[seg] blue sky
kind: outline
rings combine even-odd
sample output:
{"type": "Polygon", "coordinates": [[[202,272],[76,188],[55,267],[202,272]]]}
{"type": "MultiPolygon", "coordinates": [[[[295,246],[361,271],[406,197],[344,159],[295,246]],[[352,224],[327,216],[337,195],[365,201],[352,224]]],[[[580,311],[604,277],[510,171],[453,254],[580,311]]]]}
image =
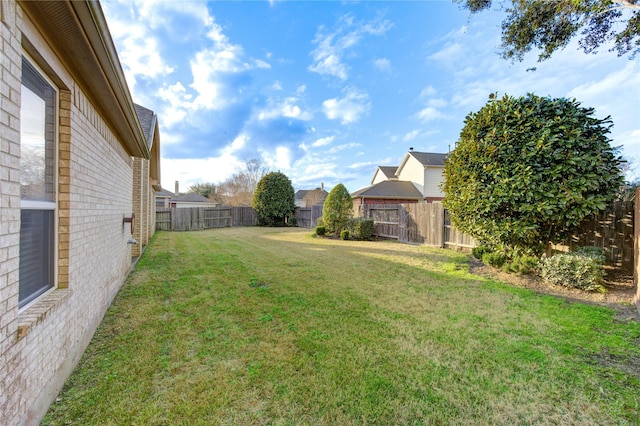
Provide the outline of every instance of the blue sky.
{"type": "Polygon", "coordinates": [[[220,183],[237,171],[243,161],[259,157],[273,170],[280,170],[292,180],[295,189],[313,189],[323,182],[328,189],[341,182],[352,192],[369,185],[377,165],[398,165],[409,148],[427,152],[445,152],[456,143],[466,115],[484,106],[491,92],[520,96],[530,92],[542,96],[577,98],[584,106],[596,108],[596,117],[613,116],[612,145],[623,146],[623,155],[632,161],[630,179],[640,176],[640,63],[601,49],[597,55],[585,55],[575,43],[540,64],[534,51],[521,63],[514,64],[499,57],[501,13],[491,11],[471,16],[451,1],[322,1],[304,2],[286,1],[214,2],[102,0],[102,6],[134,101],[157,112],[160,122],[163,187],[172,190],[177,179],[182,190],[197,182],[220,183]]]}

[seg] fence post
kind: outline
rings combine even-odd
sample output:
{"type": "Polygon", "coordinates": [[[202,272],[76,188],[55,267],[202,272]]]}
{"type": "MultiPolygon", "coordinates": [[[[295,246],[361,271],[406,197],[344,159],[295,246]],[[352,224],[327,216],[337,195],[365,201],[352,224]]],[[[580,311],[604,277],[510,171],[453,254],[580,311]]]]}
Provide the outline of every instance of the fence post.
{"type": "Polygon", "coordinates": [[[639,312],[640,312],[640,259],[639,261],[640,253],[640,187],[636,189],[635,200],[634,236],[634,281],[636,288],[636,294],[634,301],[639,312]]]}

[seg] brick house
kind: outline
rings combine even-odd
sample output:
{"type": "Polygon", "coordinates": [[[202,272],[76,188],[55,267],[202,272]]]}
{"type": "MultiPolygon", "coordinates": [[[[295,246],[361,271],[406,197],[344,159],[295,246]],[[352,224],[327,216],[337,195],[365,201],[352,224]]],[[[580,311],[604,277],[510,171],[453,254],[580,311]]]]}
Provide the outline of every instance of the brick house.
{"type": "Polygon", "coordinates": [[[374,174],[369,187],[363,188],[351,194],[354,204],[354,210],[358,211],[360,205],[367,204],[385,204],[431,202],[441,201],[445,196],[439,186],[443,179],[444,164],[447,154],[418,152],[411,148],[404,156],[400,166],[378,166],[374,174]]]}
{"type": "Polygon", "coordinates": [[[38,424],[88,344],[109,305],[121,287],[132,266],[132,256],[138,255],[153,233],[154,208],[153,186],[159,182],[159,136],[155,122],[144,131],[132,100],[99,3],[92,1],[22,2],[3,0],[0,4],[1,79],[0,110],[0,425],[38,424]],[[125,221],[135,213],[135,228],[125,221]]]}

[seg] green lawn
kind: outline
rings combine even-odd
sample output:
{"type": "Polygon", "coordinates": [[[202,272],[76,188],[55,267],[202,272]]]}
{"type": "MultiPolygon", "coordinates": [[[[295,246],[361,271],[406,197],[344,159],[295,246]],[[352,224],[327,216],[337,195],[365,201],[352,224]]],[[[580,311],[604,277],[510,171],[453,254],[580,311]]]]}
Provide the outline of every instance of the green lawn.
{"type": "Polygon", "coordinates": [[[307,424],[312,425],[376,424],[640,424],[640,323],[616,321],[614,310],[565,301],[471,275],[468,271],[468,254],[390,242],[358,242],[313,238],[310,230],[249,227],[186,233],[158,232],[105,317],[87,351],[44,420],[44,424],[123,425],[307,424]]]}

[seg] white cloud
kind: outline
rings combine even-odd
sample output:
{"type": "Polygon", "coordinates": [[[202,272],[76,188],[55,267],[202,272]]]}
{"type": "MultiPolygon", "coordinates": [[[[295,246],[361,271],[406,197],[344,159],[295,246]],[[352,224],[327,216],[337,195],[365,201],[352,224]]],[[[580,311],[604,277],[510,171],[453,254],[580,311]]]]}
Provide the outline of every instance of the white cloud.
{"type": "Polygon", "coordinates": [[[425,107],[415,115],[415,119],[416,118],[424,122],[434,121],[435,120],[448,118],[448,116],[437,109],[433,107],[425,107]]]}
{"type": "Polygon", "coordinates": [[[431,97],[436,95],[437,91],[432,85],[429,85],[422,89],[421,94],[420,92],[420,97],[423,98],[431,97]]]}
{"type": "Polygon", "coordinates": [[[388,20],[377,20],[373,22],[358,24],[354,23],[354,18],[350,15],[345,15],[339,21],[337,27],[334,31],[327,33],[325,27],[321,26],[318,30],[313,41],[317,46],[311,53],[313,64],[307,68],[311,71],[323,75],[327,75],[336,77],[343,81],[348,78],[349,68],[342,60],[350,50],[352,48],[359,44],[365,35],[382,35],[393,26],[388,20]]]}
{"type": "Polygon", "coordinates": [[[353,88],[348,88],[343,98],[333,98],[323,101],[323,110],[328,119],[335,119],[340,120],[342,124],[346,124],[358,121],[364,114],[368,113],[371,108],[371,103],[368,94],[353,88]]]}
{"type": "Polygon", "coordinates": [[[416,129],[407,133],[403,136],[402,140],[406,142],[409,141],[414,140],[420,134],[421,130],[422,129],[416,129]]]}
{"type": "Polygon", "coordinates": [[[241,163],[238,159],[230,155],[222,155],[224,156],[199,159],[173,159],[161,158],[162,178],[162,186],[166,189],[173,191],[175,181],[179,181],[181,190],[185,190],[190,186],[196,183],[205,182],[219,183],[225,180],[235,172],[241,163]]]}
{"type": "Polygon", "coordinates": [[[374,67],[380,71],[385,73],[389,73],[393,72],[390,60],[386,58],[379,58],[373,60],[374,67]]]}
{"type": "Polygon", "coordinates": [[[274,151],[260,150],[261,155],[268,167],[275,170],[279,170],[286,174],[287,171],[291,169],[292,158],[292,154],[289,148],[282,146],[277,146],[274,151]]]}
{"type": "Polygon", "coordinates": [[[350,143],[339,145],[333,147],[326,152],[329,154],[334,154],[343,151],[347,149],[363,146],[359,143],[351,142],[353,143],[350,143]]]}
{"type": "Polygon", "coordinates": [[[312,144],[313,147],[320,147],[328,145],[332,143],[335,138],[335,136],[328,136],[330,137],[326,137],[318,139],[314,142],[312,144]]]}
{"type": "Polygon", "coordinates": [[[282,83],[281,85],[280,81],[275,81],[270,87],[272,90],[279,91],[283,90],[282,83]]]}
{"type": "Polygon", "coordinates": [[[265,120],[280,117],[285,117],[294,118],[306,121],[310,120],[312,118],[312,114],[308,111],[304,111],[295,103],[299,100],[294,97],[289,97],[280,102],[270,100],[267,109],[263,110],[258,113],[258,120],[265,120]]]}

